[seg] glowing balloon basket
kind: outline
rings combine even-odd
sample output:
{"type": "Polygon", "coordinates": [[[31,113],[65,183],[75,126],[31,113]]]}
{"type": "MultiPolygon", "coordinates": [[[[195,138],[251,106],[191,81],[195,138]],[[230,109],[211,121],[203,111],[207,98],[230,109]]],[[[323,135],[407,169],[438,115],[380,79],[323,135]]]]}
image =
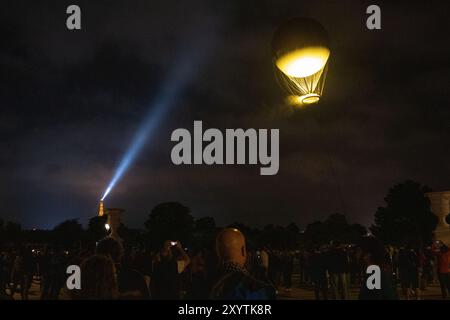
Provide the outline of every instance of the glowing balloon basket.
{"type": "Polygon", "coordinates": [[[326,30],[317,21],[306,18],[294,18],[281,25],[276,31],[272,40],[273,62],[276,78],[279,84],[288,93],[287,103],[298,106],[317,103],[322,96],[328,68],[328,62],[330,55],[328,36],[326,30]]]}

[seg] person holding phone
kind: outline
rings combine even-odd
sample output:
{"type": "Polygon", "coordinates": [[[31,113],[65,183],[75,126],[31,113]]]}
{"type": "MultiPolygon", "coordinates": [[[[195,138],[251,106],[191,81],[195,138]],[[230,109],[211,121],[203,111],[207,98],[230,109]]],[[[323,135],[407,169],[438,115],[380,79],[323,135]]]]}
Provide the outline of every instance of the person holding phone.
{"type": "Polygon", "coordinates": [[[446,300],[450,292],[450,251],[447,245],[440,242],[439,241],[435,247],[435,253],[437,257],[438,278],[441,290],[442,299],[446,300]]]}
{"type": "Polygon", "coordinates": [[[183,249],[180,241],[166,240],[163,245],[154,262],[152,279],[150,285],[152,298],[158,300],[176,300],[180,299],[180,275],[189,264],[190,262],[190,258],[183,249]]]}

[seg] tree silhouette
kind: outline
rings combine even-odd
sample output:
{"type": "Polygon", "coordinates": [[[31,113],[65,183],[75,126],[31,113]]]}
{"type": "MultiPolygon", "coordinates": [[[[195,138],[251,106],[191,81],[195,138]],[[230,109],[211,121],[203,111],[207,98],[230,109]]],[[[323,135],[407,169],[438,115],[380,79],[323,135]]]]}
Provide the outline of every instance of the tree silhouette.
{"type": "Polygon", "coordinates": [[[362,237],[367,235],[367,229],[366,227],[361,225],[362,224],[351,224],[349,227],[348,233],[349,239],[351,243],[355,243],[361,239],[362,237]]]}
{"type": "Polygon", "coordinates": [[[214,244],[217,231],[216,224],[214,218],[210,217],[203,217],[195,220],[194,231],[194,235],[193,233],[194,238],[195,246],[199,248],[204,247],[202,248],[207,248],[211,249],[214,248],[214,244]]]}
{"type": "Polygon", "coordinates": [[[344,215],[336,213],[330,215],[324,222],[318,221],[307,225],[305,232],[303,236],[305,246],[310,248],[326,244],[335,243],[355,243],[368,232],[365,227],[359,224],[350,224],[344,215]]]}
{"type": "Polygon", "coordinates": [[[118,232],[119,236],[123,239],[124,243],[127,247],[145,247],[145,239],[143,230],[139,229],[130,228],[125,225],[126,224],[121,223],[119,226],[118,232]]]}
{"type": "Polygon", "coordinates": [[[78,221],[78,219],[70,219],[72,220],[67,220],[63,222],[56,226],[53,230],[53,234],[54,240],[56,244],[61,245],[68,247],[72,246],[80,242],[83,236],[83,229],[82,225],[78,221]]]}
{"type": "Polygon", "coordinates": [[[432,190],[428,187],[424,186],[417,182],[411,181],[407,181],[391,188],[385,198],[386,205],[383,207],[379,207],[375,215],[375,222],[370,229],[375,236],[386,243],[397,245],[406,245],[413,242],[416,245],[430,243],[433,235],[433,231],[436,227],[438,221],[436,217],[430,209],[430,204],[429,200],[424,194],[432,190]]]}
{"type": "Polygon", "coordinates": [[[349,232],[349,224],[345,216],[341,214],[336,213],[332,214],[326,219],[324,224],[326,233],[329,241],[340,242],[347,242],[349,237],[348,230],[349,232]]]}
{"type": "Polygon", "coordinates": [[[9,221],[5,223],[4,222],[3,233],[3,239],[5,243],[17,244],[23,241],[22,233],[23,233],[21,225],[17,223],[9,221]]]}
{"type": "Polygon", "coordinates": [[[294,234],[298,234],[300,231],[299,227],[293,222],[289,224],[286,228],[286,230],[294,234]]]}
{"type": "Polygon", "coordinates": [[[325,244],[329,242],[330,241],[330,237],[327,233],[324,223],[320,221],[316,221],[307,225],[303,236],[305,245],[307,248],[311,248],[325,244]]]}
{"type": "Polygon", "coordinates": [[[167,203],[162,203],[154,207],[150,214],[148,219],[145,223],[145,226],[148,232],[149,244],[154,248],[159,248],[164,240],[180,240],[185,245],[192,243],[192,236],[194,225],[194,221],[189,208],[177,202],[169,202],[167,203]]]}

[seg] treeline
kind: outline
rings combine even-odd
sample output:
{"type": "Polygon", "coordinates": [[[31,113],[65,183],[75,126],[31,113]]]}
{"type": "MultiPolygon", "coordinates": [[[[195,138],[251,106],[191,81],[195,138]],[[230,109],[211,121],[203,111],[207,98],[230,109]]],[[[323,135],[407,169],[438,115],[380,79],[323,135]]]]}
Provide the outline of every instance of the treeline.
{"type": "MultiPolygon", "coordinates": [[[[289,249],[312,248],[333,242],[346,243],[354,243],[370,232],[386,244],[403,245],[414,243],[414,245],[428,244],[432,241],[437,219],[430,210],[430,204],[428,199],[424,194],[432,190],[416,182],[406,181],[389,189],[385,199],[385,205],[378,208],[374,217],[374,223],[369,229],[359,224],[350,223],[344,215],[336,213],[331,215],[323,221],[317,221],[309,224],[302,230],[294,223],[283,226],[269,224],[262,228],[256,228],[237,222],[228,225],[239,228],[246,236],[250,248],[268,247],[282,250],[289,249]]],[[[164,240],[179,240],[188,248],[213,248],[216,234],[219,228],[213,217],[204,217],[196,219],[192,216],[189,208],[177,202],[170,202],[157,205],[150,213],[142,229],[131,229],[122,224],[118,232],[127,245],[158,249],[164,240]]],[[[88,226],[84,229],[77,219],[68,220],[61,223],[52,230],[23,230],[18,223],[0,221],[0,245],[35,244],[49,244],[67,247],[94,245],[94,243],[108,234],[105,228],[106,217],[95,217],[90,219],[88,226]]]]}
{"type": "MultiPolygon", "coordinates": [[[[143,246],[153,249],[159,248],[163,241],[168,239],[181,241],[183,245],[193,249],[198,248],[214,248],[216,234],[220,228],[212,217],[203,217],[196,220],[191,214],[189,208],[177,202],[159,204],[151,212],[145,224],[143,229],[131,229],[122,224],[119,229],[119,233],[127,245],[134,246],[143,246]]],[[[246,236],[249,248],[269,247],[273,249],[296,249],[326,244],[333,240],[348,243],[352,243],[366,234],[366,228],[357,224],[350,225],[343,214],[333,214],[323,222],[316,222],[307,226],[305,230],[301,230],[295,223],[291,223],[286,226],[268,225],[263,228],[254,228],[238,222],[233,223],[227,226],[239,228],[246,236]]],[[[66,247],[82,246],[82,247],[94,245],[96,241],[106,236],[107,232],[105,228],[106,217],[96,217],[90,219],[87,228],[83,228],[82,224],[76,219],[68,220],[61,223],[52,230],[23,230],[16,223],[12,229],[10,222],[7,228],[0,230],[0,240],[3,245],[30,244],[49,244],[66,247]]]]}

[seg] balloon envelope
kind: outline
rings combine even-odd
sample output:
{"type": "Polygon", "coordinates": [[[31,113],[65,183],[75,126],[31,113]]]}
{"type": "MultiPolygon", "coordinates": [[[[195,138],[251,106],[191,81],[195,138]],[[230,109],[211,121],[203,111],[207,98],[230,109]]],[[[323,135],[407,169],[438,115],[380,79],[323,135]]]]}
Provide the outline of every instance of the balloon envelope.
{"type": "Polygon", "coordinates": [[[307,77],[312,75],[316,73],[322,69],[325,65],[328,59],[330,52],[328,48],[322,47],[307,47],[309,48],[296,49],[291,52],[286,53],[276,60],[276,66],[284,73],[288,76],[295,77],[307,77]]]}
{"type": "Polygon", "coordinates": [[[273,59],[276,77],[280,85],[291,97],[288,101],[296,101],[302,104],[309,104],[318,102],[322,94],[326,76],[328,59],[330,55],[328,36],[324,28],[317,21],[307,18],[294,18],[281,25],[275,32],[272,42],[273,59]]]}

